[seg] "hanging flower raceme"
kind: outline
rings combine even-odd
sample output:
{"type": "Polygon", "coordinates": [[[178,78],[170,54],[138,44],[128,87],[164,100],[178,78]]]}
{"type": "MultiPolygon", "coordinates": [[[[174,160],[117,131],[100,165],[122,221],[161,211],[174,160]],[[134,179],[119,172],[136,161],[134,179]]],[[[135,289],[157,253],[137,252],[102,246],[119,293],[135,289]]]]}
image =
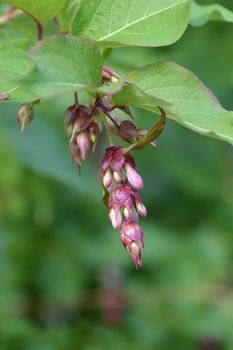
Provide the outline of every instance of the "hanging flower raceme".
{"type": "MultiPolygon", "coordinates": [[[[108,208],[108,217],[114,229],[121,229],[120,236],[120,240],[137,268],[142,266],[142,251],[144,247],[143,232],[142,228],[138,224],[140,216],[145,217],[147,214],[147,210],[141,200],[139,192],[143,187],[143,180],[136,170],[135,159],[131,156],[132,151],[141,149],[147,145],[156,146],[155,139],[157,139],[165,127],[166,119],[165,113],[158,105],[158,109],[161,113],[160,120],[154,124],[147,131],[136,126],[129,118],[133,118],[129,106],[125,105],[114,105],[114,99],[112,93],[106,93],[102,95],[96,94],[96,98],[87,105],[79,104],[77,91],[74,94],[74,104],[68,107],[65,112],[64,121],[64,127],[66,136],[69,141],[69,145],[72,162],[76,164],[80,173],[82,163],[86,160],[90,152],[95,152],[96,146],[102,132],[104,128],[107,135],[111,146],[106,149],[101,165],[101,177],[103,189],[103,200],[108,208]],[[127,146],[119,146],[113,145],[111,132],[127,144],[127,146]],[[113,113],[114,109],[125,113],[126,119],[121,119],[113,113]]],[[[18,112],[17,119],[22,131],[31,122],[34,112],[34,105],[40,101],[36,100],[31,103],[25,104],[21,106],[18,112]]],[[[103,66],[102,71],[102,81],[104,85],[119,83],[120,76],[109,67],[103,66]]],[[[10,98],[10,94],[4,93],[0,95],[0,102],[10,98]]]]}
{"type": "MultiPolygon", "coordinates": [[[[163,110],[158,107],[161,113],[161,117],[159,121],[153,125],[149,130],[144,130],[138,127],[131,121],[127,119],[123,120],[116,119],[112,112],[115,108],[124,112],[126,116],[132,118],[132,114],[128,106],[114,106],[112,95],[108,94],[101,96],[97,95],[95,99],[87,106],[79,104],[77,93],[74,93],[75,103],[66,110],[64,119],[65,133],[69,141],[70,151],[72,161],[77,165],[80,171],[82,163],[87,157],[90,151],[94,152],[97,142],[100,137],[100,130],[105,129],[109,140],[112,145],[110,133],[113,131],[122,140],[127,143],[127,147],[111,146],[106,149],[101,165],[101,177],[104,195],[103,200],[107,206],[109,219],[114,229],[120,229],[120,240],[131,258],[132,258],[137,269],[142,266],[142,252],[144,248],[144,235],[143,230],[139,224],[139,218],[147,216],[147,211],[141,200],[139,192],[143,187],[143,180],[136,170],[135,162],[131,154],[132,150],[137,150],[149,145],[155,146],[154,140],[160,135],[165,126],[165,114],[163,110]]],[[[121,78],[111,68],[104,66],[102,72],[102,78],[103,84],[113,83],[121,78]]]]}
{"type": "Polygon", "coordinates": [[[118,229],[122,226],[120,238],[129,255],[131,256],[137,268],[142,265],[141,253],[144,246],[143,239],[143,232],[140,226],[138,225],[139,215],[145,217],[147,214],[146,208],[141,201],[140,195],[138,191],[143,187],[143,182],[141,177],[135,169],[135,163],[133,158],[128,154],[124,154],[120,147],[113,146],[107,149],[102,161],[101,172],[103,186],[109,195],[107,201],[109,213],[109,218],[114,229],[118,229]]]}

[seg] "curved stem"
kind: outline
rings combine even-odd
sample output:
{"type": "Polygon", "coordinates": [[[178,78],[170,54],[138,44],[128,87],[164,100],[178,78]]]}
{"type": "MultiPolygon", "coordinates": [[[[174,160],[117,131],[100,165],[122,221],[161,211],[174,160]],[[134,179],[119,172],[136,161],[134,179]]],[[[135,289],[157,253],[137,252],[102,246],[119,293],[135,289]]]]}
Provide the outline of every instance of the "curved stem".
{"type": "Polygon", "coordinates": [[[118,130],[119,129],[119,125],[118,124],[110,114],[111,113],[109,113],[106,111],[104,111],[105,114],[111,121],[115,126],[118,130]]]}
{"type": "Polygon", "coordinates": [[[43,27],[41,23],[40,23],[36,17],[33,17],[34,20],[37,26],[38,33],[37,37],[38,41],[42,41],[43,37],[43,27]]]}
{"type": "Polygon", "coordinates": [[[74,101],[76,106],[78,106],[79,102],[78,101],[78,96],[77,92],[74,92],[74,101]]]}

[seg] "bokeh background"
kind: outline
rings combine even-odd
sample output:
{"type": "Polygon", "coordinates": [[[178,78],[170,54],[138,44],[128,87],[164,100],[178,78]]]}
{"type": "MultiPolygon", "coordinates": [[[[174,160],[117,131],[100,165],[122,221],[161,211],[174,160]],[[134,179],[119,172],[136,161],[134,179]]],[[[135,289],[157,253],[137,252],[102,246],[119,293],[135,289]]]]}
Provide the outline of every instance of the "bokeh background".
{"type": "MultiPolygon", "coordinates": [[[[156,150],[149,148],[134,153],[138,169],[144,179],[143,200],[148,209],[148,217],[141,222],[145,232],[145,250],[143,254],[143,268],[138,272],[120,244],[118,233],[113,230],[107,220],[107,211],[101,201],[101,190],[99,172],[101,157],[107,144],[105,138],[99,143],[96,154],[83,166],[81,178],[70,162],[68,145],[63,132],[63,112],[72,102],[71,95],[41,102],[36,108],[36,115],[30,127],[22,135],[16,125],[16,113],[19,105],[1,104],[0,109],[0,333],[0,350],[122,350],[127,349],[142,350],[233,350],[233,182],[232,149],[227,143],[195,134],[170,120],[156,150]]],[[[151,49],[125,48],[117,49],[109,53],[106,63],[120,73],[159,60],[172,60],[192,70],[216,95],[227,109],[233,109],[233,25],[221,23],[209,23],[200,28],[189,27],[182,39],[170,47],[151,49]]],[[[25,17],[12,20],[7,28],[0,28],[0,41],[23,36],[36,36],[32,22],[31,32],[24,32],[23,24],[31,19],[25,17]]],[[[136,123],[141,126],[149,126],[155,119],[154,114],[134,109],[136,123]]],[[[233,10],[232,0],[219,2],[233,10]]],[[[214,1],[201,1],[206,4],[214,1]]]]}

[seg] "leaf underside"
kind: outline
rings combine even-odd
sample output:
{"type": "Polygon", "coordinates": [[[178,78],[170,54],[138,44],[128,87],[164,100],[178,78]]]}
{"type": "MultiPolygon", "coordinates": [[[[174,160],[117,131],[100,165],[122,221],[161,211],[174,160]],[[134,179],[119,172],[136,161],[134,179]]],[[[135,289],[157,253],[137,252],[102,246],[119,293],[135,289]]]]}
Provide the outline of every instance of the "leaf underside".
{"type": "MultiPolygon", "coordinates": [[[[141,68],[137,70],[133,71],[128,74],[128,80],[129,84],[124,87],[120,92],[113,96],[113,100],[116,105],[120,105],[124,103],[153,111],[158,103],[158,99],[170,103],[172,107],[167,116],[186,127],[201,134],[211,136],[228,142],[233,144],[233,112],[224,109],[213,95],[195,75],[186,69],[172,62],[159,62],[141,68]],[[147,97],[147,104],[142,97],[142,102],[138,97],[138,91],[143,92],[147,97]]],[[[166,111],[169,111],[169,105],[167,105],[166,111]]]]}

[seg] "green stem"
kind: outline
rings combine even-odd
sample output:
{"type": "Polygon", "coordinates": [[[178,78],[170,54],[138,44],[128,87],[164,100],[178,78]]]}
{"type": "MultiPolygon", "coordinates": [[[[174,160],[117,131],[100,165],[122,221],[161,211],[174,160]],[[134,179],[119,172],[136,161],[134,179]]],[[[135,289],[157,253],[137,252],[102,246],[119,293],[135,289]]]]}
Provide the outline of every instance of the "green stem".
{"type": "Polygon", "coordinates": [[[102,119],[105,129],[106,133],[108,138],[109,146],[113,146],[114,145],[111,134],[110,128],[104,115],[102,115],[102,119]]]}

